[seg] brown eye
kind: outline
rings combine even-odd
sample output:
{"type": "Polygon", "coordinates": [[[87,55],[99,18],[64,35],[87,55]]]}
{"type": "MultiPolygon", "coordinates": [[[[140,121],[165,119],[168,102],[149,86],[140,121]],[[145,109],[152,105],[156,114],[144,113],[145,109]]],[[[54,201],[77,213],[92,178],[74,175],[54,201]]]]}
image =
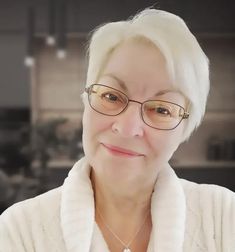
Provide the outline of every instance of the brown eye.
{"type": "Polygon", "coordinates": [[[171,115],[170,111],[167,109],[163,107],[158,107],[155,109],[156,113],[164,115],[168,116],[166,115],[171,115]]]}
{"type": "Polygon", "coordinates": [[[115,95],[111,93],[104,93],[100,96],[103,98],[111,102],[115,102],[119,100],[118,96],[115,95]]]}

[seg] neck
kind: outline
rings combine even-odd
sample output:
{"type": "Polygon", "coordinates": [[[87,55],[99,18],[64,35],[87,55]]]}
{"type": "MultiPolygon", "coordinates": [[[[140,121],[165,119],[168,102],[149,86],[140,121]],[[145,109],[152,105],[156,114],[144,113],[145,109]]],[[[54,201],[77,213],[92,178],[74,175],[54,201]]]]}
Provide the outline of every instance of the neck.
{"type": "Polygon", "coordinates": [[[115,213],[119,215],[127,215],[131,214],[132,217],[135,213],[142,216],[146,214],[146,211],[150,209],[151,196],[154,188],[155,181],[151,181],[151,183],[147,184],[138,184],[138,186],[131,184],[125,185],[127,184],[118,185],[102,180],[102,181],[97,177],[93,170],[92,170],[91,174],[91,178],[93,189],[95,193],[95,201],[96,207],[98,207],[100,211],[106,215],[108,212],[115,213]]]}
{"type": "Polygon", "coordinates": [[[138,251],[146,251],[150,235],[152,225],[151,220],[150,208],[151,206],[151,198],[154,186],[154,182],[150,185],[144,185],[140,183],[136,186],[130,185],[119,185],[110,183],[100,179],[96,175],[92,168],[91,179],[94,192],[96,209],[95,216],[96,221],[102,232],[106,241],[113,251],[123,251],[123,245],[115,239],[113,233],[115,233],[123,243],[131,246],[131,248],[138,248],[138,251]]]}

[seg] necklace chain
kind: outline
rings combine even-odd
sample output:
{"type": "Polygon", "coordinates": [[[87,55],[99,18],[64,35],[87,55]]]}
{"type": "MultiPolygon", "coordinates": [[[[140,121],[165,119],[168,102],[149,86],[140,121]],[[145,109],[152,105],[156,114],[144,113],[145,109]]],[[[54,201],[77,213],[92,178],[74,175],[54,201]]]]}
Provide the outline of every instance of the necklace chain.
{"type": "Polygon", "coordinates": [[[131,252],[130,247],[130,246],[137,236],[143,227],[146,221],[149,214],[149,210],[147,213],[143,221],[140,226],[137,230],[135,234],[133,236],[128,243],[125,244],[119,237],[111,228],[106,222],[104,218],[100,212],[98,208],[96,208],[97,212],[101,218],[105,226],[114,237],[124,246],[124,248],[123,252],[131,252]]]}

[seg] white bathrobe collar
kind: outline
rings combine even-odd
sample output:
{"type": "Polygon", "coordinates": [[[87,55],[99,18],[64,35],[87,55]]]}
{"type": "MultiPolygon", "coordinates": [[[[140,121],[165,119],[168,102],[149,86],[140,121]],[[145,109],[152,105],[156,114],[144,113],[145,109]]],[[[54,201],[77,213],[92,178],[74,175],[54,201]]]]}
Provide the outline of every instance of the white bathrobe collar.
{"type": "MultiPolygon", "coordinates": [[[[90,167],[85,158],[83,158],[77,162],[69,173],[62,187],[61,210],[61,226],[65,242],[68,252],[89,252],[91,246],[93,233],[95,222],[94,197],[90,177],[90,167]]],[[[151,206],[152,224],[153,224],[151,237],[153,237],[154,251],[159,252],[183,252],[183,246],[186,212],[186,206],[184,192],[179,180],[172,168],[168,166],[159,173],[152,197],[151,206]]]]}

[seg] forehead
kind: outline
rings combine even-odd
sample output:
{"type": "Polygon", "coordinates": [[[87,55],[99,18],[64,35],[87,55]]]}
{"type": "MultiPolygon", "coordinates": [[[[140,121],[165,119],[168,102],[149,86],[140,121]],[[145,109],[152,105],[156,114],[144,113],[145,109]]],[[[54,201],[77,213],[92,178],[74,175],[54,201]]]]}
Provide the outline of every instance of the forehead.
{"type": "Polygon", "coordinates": [[[115,87],[120,87],[126,91],[131,94],[139,93],[143,96],[151,97],[155,94],[165,90],[169,90],[174,91],[172,80],[167,68],[167,64],[165,58],[159,49],[152,43],[146,40],[141,39],[139,40],[133,40],[133,39],[124,42],[117,47],[113,51],[108,58],[106,63],[97,81],[107,85],[115,85],[115,87]]]}

